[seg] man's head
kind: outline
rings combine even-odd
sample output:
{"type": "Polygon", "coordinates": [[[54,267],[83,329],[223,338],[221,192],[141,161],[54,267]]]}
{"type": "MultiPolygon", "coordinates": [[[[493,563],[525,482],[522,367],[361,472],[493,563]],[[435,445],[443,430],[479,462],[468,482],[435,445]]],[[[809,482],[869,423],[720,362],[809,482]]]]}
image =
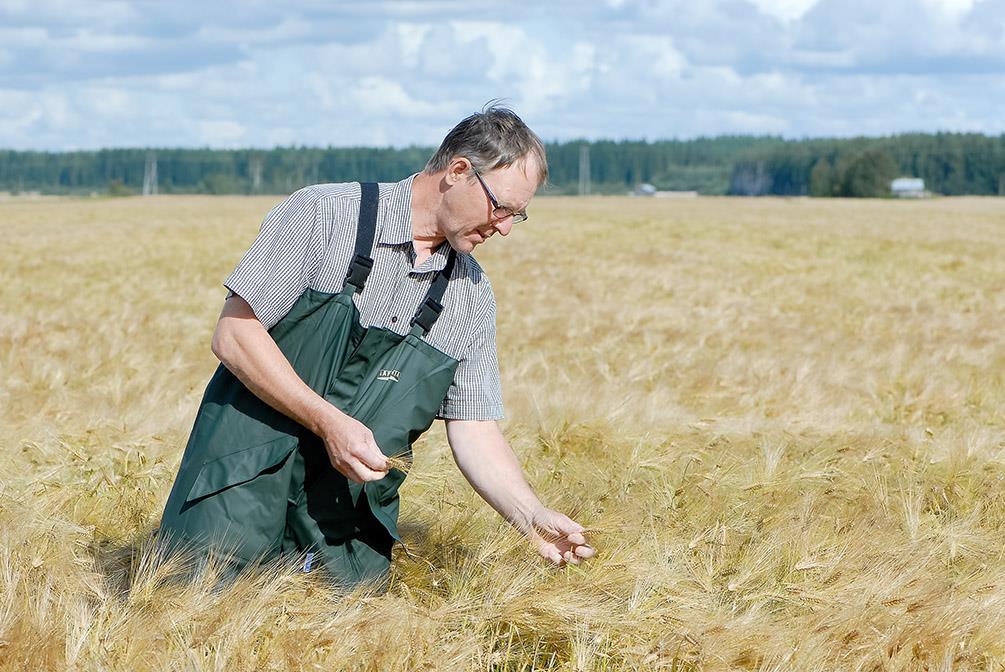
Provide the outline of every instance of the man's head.
{"type": "Polygon", "coordinates": [[[450,131],[424,170],[424,174],[441,176],[442,207],[439,228],[453,248],[466,253],[495,233],[507,235],[516,220],[521,219],[530,200],[539,186],[546,182],[548,173],[543,143],[514,112],[504,107],[490,106],[464,119],[450,131]]]}

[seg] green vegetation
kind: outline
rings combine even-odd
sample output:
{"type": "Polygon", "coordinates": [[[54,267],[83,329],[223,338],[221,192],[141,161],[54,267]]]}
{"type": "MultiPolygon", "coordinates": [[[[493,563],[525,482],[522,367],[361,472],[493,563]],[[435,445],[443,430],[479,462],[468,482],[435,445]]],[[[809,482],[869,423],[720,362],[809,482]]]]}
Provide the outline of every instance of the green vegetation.
{"type": "Polygon", "coordinates": [[[888,195],[890,181],[899,174],[898,168],[888,152],[883,149],[873,147],[842,156],[834,167],[826,157],[818,159],[811,170],[809,182],[809,192],[811,196],[828,197],[836,196],[851,197],[881,197],[888,195]]]}
{"type": "Polygon", "coordinates": [[[908,134],[888,137],[791,141],[736,159],[730,179],[729,193],[744,195],[800,195],[857,197],[887,195],[889,180],[899,175],[923,178],[928,191],[945,195],[1002,195],[1005,190],[1005,135],[995,137],[976,134],[908,134]]]}
{"type": "MultiPolygon", "coordinates": [[[[1005,136],[943,133],[935,134],[908,134],[876,138],[786,140],[776,137],[727,136],[668,141],[590,141],[591,192],[603,194],[623,194],[643,182],[662,190],[694,190],[703,194],[855,196],[879,196],[887,194],[889,180],[899,175],[924,178],[927,190],[944,195],[993,195],[1005,192],[1005,136]]],[[[272,194],[288,193],[305,184],[357,180],[393,181],[422,168],[434,148],[413,146],[405,148],[333,148],[290,147],[265,150],[156,149],[159,193],[272,194]]],[[[0,191],[41,191],[47,193],[139,193],[142,188],[148,149],[110,149],[84,152],[0,151],[0,191]]],[[[578,189],[581,141],[548,144],[551,183],[546,194],[574,194],[578,189]]]]}

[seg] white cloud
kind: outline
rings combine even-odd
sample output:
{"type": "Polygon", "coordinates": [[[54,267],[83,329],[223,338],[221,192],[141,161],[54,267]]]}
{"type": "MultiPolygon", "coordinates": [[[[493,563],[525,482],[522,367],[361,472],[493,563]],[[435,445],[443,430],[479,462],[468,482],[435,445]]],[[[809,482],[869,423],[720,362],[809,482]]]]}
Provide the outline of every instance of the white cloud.
{"type": "Polygon", "coordinates": [[[486,91],[485,99],[501,96],[512,100],[527,116],[543,114],[552,108],[555,102],[589,89],[596,51],[591,45],[581,42],[565,45],[562,53],[556,54],[553,45],[519,27],[509,26],[499,22],[479,21],[454,21],[451,26],[458,41],[469,49],[485,49],[489,57],[489,66],[483,74],[496,85],[486,91]]]}
{"type": "Polygon", "coordinates": [[[973,7],[975,0],[923,0],[924,4],[941,11],[952,18],[957,19],[968,12],[973,7]]]}
{"type": "Polygon", "coordinates": [[[116,24],[136,18],[140,10],[135,7],[136,3],[123,0],[105,0],[99,3],[83,2],[76,0],[5,0],[1,12],[11,19],[52,22],[58,24],[70,24],[105,25],[116,24]]]}
{"type": "Polygon", "coordinates": [[[394,27],[399,39],[402,57],[407,61],[413,61],[417,58],[425,40],[431,29],[429,24],[396,23],[394,27]]]}
{"type": "Polygon", "coordinates": [[[0,134],[0,142],[5,141],[10,142],[11,138],[28,134],[33,126],[43,119],[44,113],[43,107],[38,97],[21,91],[9,90],[0,90],[0,134]]]}
{"type": "Polygon", "coordinates": [[[1004,130],[999,101],[991,92],[1005,89],[1005,2],[1001,0],[812,0],[608,0],[604,3],[509,3],[505,20],[472,3],[441,0],[436,2],[254,3],[92,3],[7,0],[0,9],[0,147],[213,146],[296,144],[435,144],[452,124],[490,99],[503,96],[547,140],[580,137],[659,137],[746,132],[822,135],[946,129],[1004,130]]]}
{"type": "Polygon", "coordinates": [[[322,111],[334,111],[338,99],[335,89],[331,80],[324,77],[319,73],[313,71],[304,78],[309,89],[316,99],[322,111]]]}
{"type": "Polygon", "coordinates": [[[792,21],[800,18],[816,4],[818,0],[751,0],[761,11],[767,14],[783,21],[792,21]]]}
{"type": "Polygon", "coordinates": [[[9,28],[0,27],[0,40],[4,45],[6,49],[14,49],[33,46],[42,42],[46,42],[49,38],[48,29],[41,27],[21,27],[9,28]]]}
{"type": "Polygon", "coordinates": [[[481,45],[488,49],[492,57],[492,65],[486,74],[499,82],[512,75],[520,77],[532,58],[532,53],[540,50],[540,45],[530,42],[527,35],[521,28],[510,26],[498,21],[483,21],[460,20],[449,23],[458,42],[465,45],[481,45]]]}
{"type": "Polygon", "coordinates": [[[202,144],[217,147],[235,146],[247,141],[246,134],[248,129],[242,124],[231,120],[220,119],[216,120],[201,120],[196,123],[197,134],[202,144]]]}
{"type": "Polygon", "coordinates": [[[385,115],[393,111],[393,115],[403,120],[415,116],[424,116],[437,109],[436,104],[412,97],[399,82],[387,78],[375,76],[366,76],[357,81],[352,89],[346,92],[350,103],[361,112],[367,115],[385,115]]]}
{"type": "Polygon", "coordinates": [[[214,25],[199,26],[197,36],[208,41],[235,43],[243,45],[252,45],[259,43],[287,42],[308,36],[312,33],[311,24],[299,17],[283,18],[278,24],[249,27],[237,27],[214,25]]]}
{"type": "Polygon", "coordinates": [[[145,37],[139,36],[100,32],[85,28],[76,31],[71,35],[65,38],[50,39],[51,46],[56,48],[81,52],[113,52],[131,49],[140,49],[151,45],[151,40],[145,37]]]}
{"type": "Polygon", "coordinates": [[[785,118],[764,114],[759,114],[742,111],[728,111],[726,117],[738,133],[761,134],[781,134],[790,130],[790,124],[785,118]]]}
{"type": "Polygon", "coordinates": [[[107,85],[89,85],[81,89],[75,98],[75,104],[83,106],[86,111],[106,119],[123,120],[131,121],[135,118],[142,118],[145,113],[142,103],[138,101],[136,95],[123,88],[107,85]]]}

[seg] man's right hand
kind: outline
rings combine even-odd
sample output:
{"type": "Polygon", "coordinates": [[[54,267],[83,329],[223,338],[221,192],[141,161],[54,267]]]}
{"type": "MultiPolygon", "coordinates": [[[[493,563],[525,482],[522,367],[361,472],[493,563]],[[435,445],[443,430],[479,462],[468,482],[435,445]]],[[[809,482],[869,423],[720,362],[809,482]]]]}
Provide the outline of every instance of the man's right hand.
{"type": "Polygon", "coordinates": [[[388,472],[387,460],[375,442],[372,431],[356,419],[332,407],[333,412],[321,436],[331,463],[334,468],[355,483],[378,480],[386,476],[388,472]]]}

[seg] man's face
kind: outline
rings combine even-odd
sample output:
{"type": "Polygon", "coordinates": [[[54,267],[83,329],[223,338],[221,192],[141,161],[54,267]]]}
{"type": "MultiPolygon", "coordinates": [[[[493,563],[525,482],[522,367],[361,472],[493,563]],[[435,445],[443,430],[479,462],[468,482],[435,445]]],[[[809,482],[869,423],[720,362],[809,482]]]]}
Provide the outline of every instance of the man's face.
{"type": "Polygon", "coordinates": [[[502,217],[495,216],[498,211],[492,201],[492,195],[500,207],[512,213],[524,211],[537,189],[538,166],[532,154],[524,160],[507,167],[480,173],[481,181],[477,179],[467,159],[457,159],[451,165],[450,170],[454,181],[451,188],[450,205],[447,220],[442,226],[447,240],[454,249],[462,253],[469,253],[478,245],[497,233],[507,236],[514,226],[512,214],[502,217]]]}

